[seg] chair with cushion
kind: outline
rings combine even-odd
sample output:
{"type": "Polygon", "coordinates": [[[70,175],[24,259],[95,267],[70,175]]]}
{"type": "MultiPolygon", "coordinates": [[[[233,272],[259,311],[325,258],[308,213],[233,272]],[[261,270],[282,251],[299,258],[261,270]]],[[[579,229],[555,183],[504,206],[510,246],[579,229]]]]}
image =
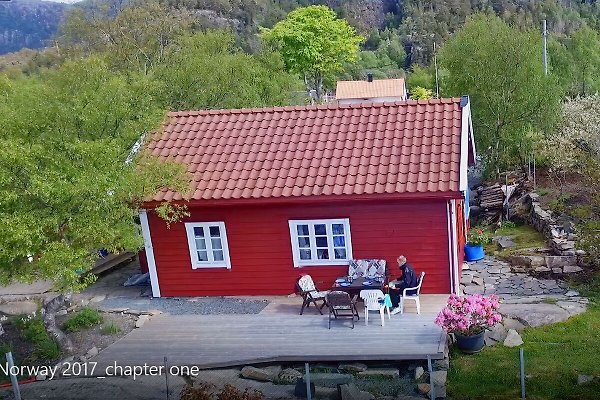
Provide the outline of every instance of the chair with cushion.
{"type": "Polygon", "coordinates": [[[301,308],[300,315],[302,315],[305,308],[309,307],[312,302],[319,312],[323,315],[322,309],[326,304],[326,296],[329,291],[319,291],[316,287],[311,276],[309,275],[302,275],[298,280],[296,284],[300,294],[303,298],[303,303],[301,308]],[[321,302],[320,306],[317,302],[321,302]]]}
{"type": "Polygon", "coordinates": [[[369,311],[379,311],[381,318],[381,325],[385,327],[384,313],[386,309],[389,317],[387,318],[391,319],[390,310],[388,305],[386,305],[384,301],[385,297],[384,293],[380,290],[361,290],[360,297],[364,303],[365,321],[365,325],[368,325],[368,321],[369,311]]]}
{"type": "Polygon", "coordinates": [[[349,263],[348,275],[354,279],[361,278],[367,278],[372,279],[377,278],[383,281],[386,277],[386,261],[382,259],[357,259],[355,260],[350,260],[349,263]]]}
{"type": "Polygon", "coordinates": [[[354,317],[359,321],[359,316],[355,300],[351,299],[350,295],[346,292],[342,291],[330,291],[326,297],[326,301],[329,308],[329,315],[328,328],[331,329],[331,319],[351,319],[352,323],[352,329],[354,329],[354,317]]]}
{"type": "Polygon", "coordinates": [[[416,304],[417,312],[420,315],[420,303],[419,296],[425,273],[422,271],[418,279],[418,285],[414,287],[410,288],[405,288],[400,298],[400,302],[399,306],[401,315],[403,313],[404,305],[405,300],[414,300],[416,304]]]}

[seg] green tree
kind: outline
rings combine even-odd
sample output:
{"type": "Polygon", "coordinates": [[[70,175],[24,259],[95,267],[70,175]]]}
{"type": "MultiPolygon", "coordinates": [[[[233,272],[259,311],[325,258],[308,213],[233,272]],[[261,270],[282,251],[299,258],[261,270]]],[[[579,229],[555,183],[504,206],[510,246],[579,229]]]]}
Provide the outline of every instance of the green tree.
{"type": "Polygon", "coordinates": [[[416,87],[420,87],[428,89],[433,89],[435,86],[435,79],[433,75],[428,68],[423,67],[417,64],[414,64],[409,72],[407,76],[407,85],[409,89],[416,87]]]}
{"type": "Polygon", "coordinates": [[[166,51],[166,57],[170,60],[156,69],[156,78],[162,86],[161,97],[166,107],[179,110],[186,109],[236,108],[281,105],[288,104],[291,90],[301,86],[297,76],[286,72],[280,54],[265,52],[254,55],[245,54],[235,47],[233,34],[222,31],[210,31],[206,33],[199,33],[189,37],[182,37],[166,51]]]}
{"type": "Polygon", "coordinates": [[[537,132],[551,129],[558,115],[562,92],[554,76],[544,76],[541,60],[541,43],[538,32],[523,32],[509,26],[497,17],[479,14],[470,18],[465,25],[442,49],[440,55],[441,64],[449,72],[444,82],[444,94],[453,96],[470,95],[475,136],[480,151],[485,156],[489,172],[520,164],[530,152],[538,136],[537,132]]]}
{"type": "Polygon", "coordinates": [[[410,93],[410,98],[414,100],[428,99],[432,99],[433,97],[433,92],[432,90],[417,86],[412,89],[410,93]]]}
{"type": "Polygon", "coordinates": [[[345,63],[356,61],[359,53],[359,46],[365,39],[356,34],[355,30],[344,20],[338,19],[333,11],[325,6],[310,6],[297,9],[289,13],[285,20],[280,21],[271,29],[261,28],[261,36],[265,41],[274,45],[280,50],[286,67],[291,72],[301,74],[304,78],[305,85],[308,92],[315,91],[317,101],[321,101],[323,94],[323,82],[326,77],[342,71],[345,63]]]}
{"type": "Polygon", "coordinates": [[[154,84],[145,77],[133,74],[123,75],[113,73],[100,58],[91,58],[80,61],[68,61],[56,70],[44,72],[38,79],[0,80],[0,113],[4,116],[0,121],[0,216],[4,226],[0,233],[0,279],[3,283],[11,280],[52,279],[63,289],[81,288],[80,273],[89,270],[98,256],[97,249],[104,248],[114,252],[139,248],[143,244],[135,222],[138,207],[143,199],[165,186],[184,191],[187,181],[181,167],[175,164],[163,163],[143,154],[133,155],[130,150],[142,134],[156,127],[165,116],[153,97],[154,84]]]}
{"type": "Polygon", "coordinates": [[[582,28],[572,34],[569,48],[573,62],[574,82],[575,93],[580,94],[584,96],[600,88],[597,77],[600,72],[600,38],[597,32],[587,26],[583,26],[582,28]]]}

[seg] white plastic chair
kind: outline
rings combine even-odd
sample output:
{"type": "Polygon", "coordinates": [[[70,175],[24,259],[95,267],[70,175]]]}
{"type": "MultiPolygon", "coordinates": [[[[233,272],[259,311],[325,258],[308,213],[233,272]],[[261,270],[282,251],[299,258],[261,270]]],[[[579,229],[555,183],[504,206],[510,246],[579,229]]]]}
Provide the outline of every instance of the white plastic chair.
{"type": "Polygon", "coordinates": [[[400,299],[400,313],[403,314],[404,306],[404,300],[414,300],[416,304],[417,314],[420,314],[420,302],[419,298],[421,287],[425,273],[426,272],[421,272],[418,281],[418,286],[410,288],[405,288],[400,299]],[[407,292],[409,291],[413,291],[416,290],[416,294],[408,295],[407,292]]]}
{"type": "Polygon", "coordinates": [[[380,302],[380,300],[383,300],[385,295],[381,290],[360,290],[360,298],[363,300],[365,309],[365,325],[368,325],[368,319],[369,311],[379,311],[381,318],[381,322],[382,326],[385,326],[384,317],[384,310],[387,310],[388,318],[391,319],[390,311],[388,306],[380,302]]]}

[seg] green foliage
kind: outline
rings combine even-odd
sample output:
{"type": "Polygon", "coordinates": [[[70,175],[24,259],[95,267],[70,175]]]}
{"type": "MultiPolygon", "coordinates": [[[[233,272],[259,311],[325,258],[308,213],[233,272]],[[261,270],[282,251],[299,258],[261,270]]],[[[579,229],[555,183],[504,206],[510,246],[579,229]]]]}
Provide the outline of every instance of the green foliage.
{"type": "Polygon", "coordinates": [[[572,59],[574,80],[573,84],[575,93],[585,95],[596,92],[600,89],[600,82],[597,77],[600,72],[600,37],[596,31],[584,25],[582,28],[572,34],[569,48],[572,59]]]}
{"type": "Polygon", "coordinates": [[[586,252],[586,259],[592,267],[593,266],[597,271],[600,267],[600,220],[596,218],[581,223],[577,226],[579,237],[578,245],[586,252]]]}
{"type": "Polygon", "coordinates": [[[121,332],[121,329],[116,323],[112,322],[103,326],[101,331],[103,335],[115,335],[121,332]]]}
{"type": "Polygon", "coordinates": [[[569,200],[571,199],[572,195],[571,193],[561,193],[557,198],[549,202],[549,208],[553,211],[559,213],[565,212],[569,207],[568,206],[569,200]]]}
{"type": "Polygon", "coordinates": [[[474,227],[469,230],[467,239],[467,243],[473,245],[480,245],[482,246],[488,244],[491,240],[491,238],[485,229],[476,227],[474,227]]]}
{"type": "Polygon", "coordinates": [[[31,361],[46,360],[52,360],[58,358],[60,353],[58,345],[49,335],[45,329],[42,317],[22,316],[15,319],[14,322],[21,331],[21,337],[33,345],[33,350],[31,358],[31,361]]]}
{"type": "Polygon", "coordinates": [[[420,87],[428,89],[434,89],[435,85],[435,79],[433,74],[428,69],[417,64],[413,64],[407,76],[407,84],[409,91],[416,87],[420,87]]]}
{"type": "Polygon", "coordinates": [[[364,40],[345,20],[336,18],[335,12],[325,6],[311,6],[293,10],[284,20],[279,22],[271,29],[261,28],[261,37],[268,43],[272,44],[281,52],[286,68],[290,71],[304,76],[308,91],[315,89],[318,102],[323,96],[323,78],[342,71],[345,63],[356,61],[359,53],[359,46],[364,40]]]}
{"type": "Polygon", "coordinates": [[[433,92],[431,89],[427,89],[422,87],[416,86],[411,90],[410,94],[410,98],[414,100],[428,99],[432,99],[433,97],[433,92]]]}
{"type": "Polygon", "coordinates": [[[80,310],[73,316],[68,319],[63,325],[63,329],[67,332],[77,332],[85,328],[89,328],[102,323],[103,319],[100,313],[96,309],[85,307],[80,310]]]}
{"type": "Polygon", "coordinates": [[[556,122],[561,98],[561,91],[556,79],[551,75],[545,76],[540,62],[541,46],[538,33],[520,31],[509,26],[497,17],[479,14],[470,18],[462,29],[445,44],[440,53],[440,62],[449,74],[443,83],[443,95],[459,96],[468,94],[471,98],[475,136],[479,150],[486,158],[488,170],[504,169],[523,164],[525,159],[539,139],[539,131],[550,131],[556,122]]]}

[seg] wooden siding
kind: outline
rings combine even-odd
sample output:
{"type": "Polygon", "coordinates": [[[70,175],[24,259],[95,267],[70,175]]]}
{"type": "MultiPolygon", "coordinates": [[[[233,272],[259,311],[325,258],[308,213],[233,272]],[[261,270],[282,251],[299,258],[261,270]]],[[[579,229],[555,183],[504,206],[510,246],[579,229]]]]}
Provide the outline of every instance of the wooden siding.
{"type": "Polygon", "coordinates": [[[161,296],[254,295],[276,295],[293,293],[296,278],[302,274],[310,274],[318,285],[325,289],[331,286],[335,278],[347,274],[347,266],[312,266],[294,269],[288,221],[292,219],[312,219],[349,218],[354,258],[385,258],[394,277],[400,274],[395,260],[399,254],[404,254],[417,271],[425,271],[427,275],[423,287],[423,293],[450,293],[446,204],[443,200],[418,200],[388,202],[357,202],[341,204],[333,204],[203,207],[189,207],[191,216],[167,229],[166,224],[153,212],[148,214],[161,292],[161,296]],[[232,267],[231,269],[192,269],[184,226],[183,222],[206,222],[225,221],[232,267]]]}

